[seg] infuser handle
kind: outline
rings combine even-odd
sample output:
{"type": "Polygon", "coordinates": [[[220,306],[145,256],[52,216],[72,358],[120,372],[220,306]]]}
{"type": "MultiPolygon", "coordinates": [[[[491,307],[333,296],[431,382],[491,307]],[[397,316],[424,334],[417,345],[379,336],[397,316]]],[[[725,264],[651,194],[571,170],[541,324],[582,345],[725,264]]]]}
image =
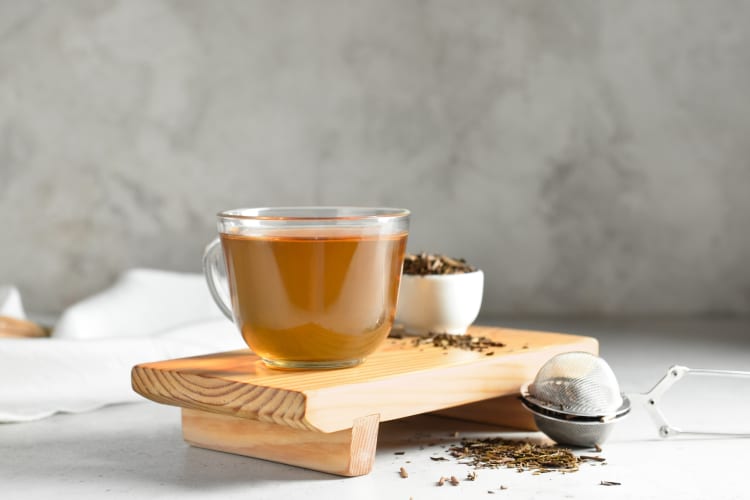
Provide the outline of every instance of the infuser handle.
{"type": "Polygon", "coordinates": [[[659,407],[659,402],[666,392],[678,381],[688,375],[696,375],[730,377],[746,377],[750,378],[750,372],[725,370],[703,369],[692,369],[684,366],[676,365],[670,368],[662,379],[648,392],[642,395],[644,399],[647,411],[658,427],[659,433],[661,437],[666,438],[680,434],[701,435],[715,435],[741,437],[750,437],[750,434],[744,433],[713,432],[686,430],[674,427],[669,424],[659,407]]]}
{"type": "Polygon", "coordinates": [[[220,238],[215,238],[212,242],[207,245],[204,251],[203,258],[203,269],[209,290],[215,302],[220,309],[230,320],[234,322],[234,316],[231,307],[231,301],[229,295],[226,273],[226,267],[221,250],[222,248],[220,238]]]}

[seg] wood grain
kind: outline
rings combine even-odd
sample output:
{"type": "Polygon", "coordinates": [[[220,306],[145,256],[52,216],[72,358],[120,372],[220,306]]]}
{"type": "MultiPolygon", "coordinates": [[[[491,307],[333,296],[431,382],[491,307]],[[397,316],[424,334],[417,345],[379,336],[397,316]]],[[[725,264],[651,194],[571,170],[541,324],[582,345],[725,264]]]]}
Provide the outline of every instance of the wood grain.
{"type": "Polygon", "coordinates": [[[377,415],[383,421],[459,406],[518,393],[520,386],[532,379],[542,364],[556,353],[576,350],[597,353],[597,339],[563,334],[474,326],[467,333],[476,336],[485,336],[504,343],[504,347],[492,349],[493,355],[454,348],[443,349],[430,346],[414,346],[411,339],[389,340],[360,366],[340,370],[286,371],[266,367],[258,357],[245,350],[138,365],[132,370],[132,385],[136,392],[157,402],[299,429],[330,433],[352,428],[356,420],[364,416],[377,415]]]}

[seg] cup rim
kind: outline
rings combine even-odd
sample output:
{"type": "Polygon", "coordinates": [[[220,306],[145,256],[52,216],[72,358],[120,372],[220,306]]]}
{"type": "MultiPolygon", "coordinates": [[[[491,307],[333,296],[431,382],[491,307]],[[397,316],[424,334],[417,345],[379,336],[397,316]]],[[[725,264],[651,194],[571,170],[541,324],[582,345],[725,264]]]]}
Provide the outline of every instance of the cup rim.
{"type": "Polygon", "coordinates": [[[430,280],[431,279],[435,280],[460,279],[461,276],[473,276],[479,274],[479,273],[484,274],[482,269],[476,269],[473,271],[456,273],[434,274],[412,274],[402,273],[402,279],[407,278],[421,278],[430,280]]]}
{"type": "Polygon", "coordinates": [[[219,219],[270,221],[345,221],[368,220],[394,220],[407,217],[412,213],[408,209],[385,207],[335,206],[282,206],[276,207],[241,208],[222,211],[216,214],[219,219]]]}

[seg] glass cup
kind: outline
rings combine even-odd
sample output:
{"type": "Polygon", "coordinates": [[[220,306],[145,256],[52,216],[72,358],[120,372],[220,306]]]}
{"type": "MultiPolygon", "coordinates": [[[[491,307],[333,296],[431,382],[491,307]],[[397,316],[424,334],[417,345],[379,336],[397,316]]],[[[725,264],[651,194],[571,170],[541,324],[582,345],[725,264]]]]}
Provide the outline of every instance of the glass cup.
{"type": "Polygon", "coordinates": [[[388,336],[394,318],[408,231],[409,210],[389,208],[324,207],[241,208],[218,213],[218,237],[207,246],[203,258],[203,268],[212,296],[225,315],[236,324],[248,346],[270,367],[291,369],[338,368],[358,365],[388,336]]]}

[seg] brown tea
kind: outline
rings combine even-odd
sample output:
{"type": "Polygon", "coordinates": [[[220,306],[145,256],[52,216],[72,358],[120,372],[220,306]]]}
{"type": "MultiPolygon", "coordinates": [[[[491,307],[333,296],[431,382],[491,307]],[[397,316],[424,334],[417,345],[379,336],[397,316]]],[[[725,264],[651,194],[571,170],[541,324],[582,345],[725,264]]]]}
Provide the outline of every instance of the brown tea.
{"type": "Polygon", "coordinates": [[[221,234],[235,319],[247,344],[262,358],[278,367],[313,365],[338,360],[353,360],[347,364],[355,364],[376,349],[388,334],[393,321],[406,242],[406,234],[361,236],[319,229],[313,233],[300,235],[281,232],[259,236],[221,234]]]}

